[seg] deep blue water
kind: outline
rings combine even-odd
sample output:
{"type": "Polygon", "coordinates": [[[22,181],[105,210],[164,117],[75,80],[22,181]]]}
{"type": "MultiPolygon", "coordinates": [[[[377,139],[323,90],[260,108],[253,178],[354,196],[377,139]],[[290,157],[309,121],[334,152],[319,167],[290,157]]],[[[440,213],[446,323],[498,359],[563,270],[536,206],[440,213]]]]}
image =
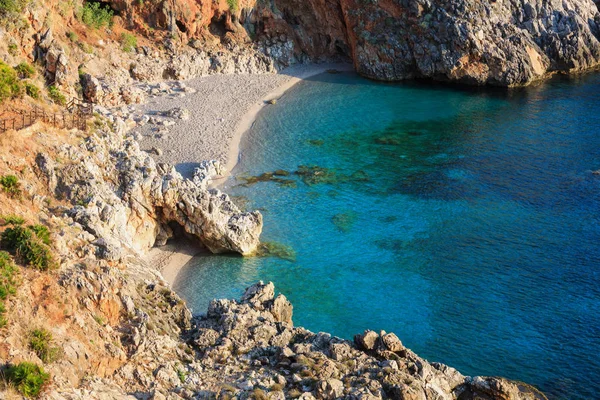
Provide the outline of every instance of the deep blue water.
{"type": "Polygon", "coordinates": [[[258,280],[272,281],[294,304],[294,323],[315,331],[325,331],[347,339],[366,329],[393,331],[415,352],[430,360],[446,363],[469,375],[499,375],[535,384],[552,399],[600,399],[600,176],[590,172],[600,169],[600,75],[591,75],[576,79],[556,79],[537,87],[516,91],[476,90],[411,83],[399,84],[377,83],[348,74],[324,74],[298,84],[274,105],[266,108],[242,142],[243,157],[224,189],[249,209],[261,209],[265,222],[263,239],[293,247],[295,259],[212,256],[197,258],[184,268],[175,286],[195,312],[204,312],[211,298],[238,297],[246,286],[258,280]],[[281,169],[293,172],[302,164],[326,168],[327,183],[306,184],[299,176],[282,177],[294,181],[296,188],[267,181],[244,187],[240,178],[281,169]]]}

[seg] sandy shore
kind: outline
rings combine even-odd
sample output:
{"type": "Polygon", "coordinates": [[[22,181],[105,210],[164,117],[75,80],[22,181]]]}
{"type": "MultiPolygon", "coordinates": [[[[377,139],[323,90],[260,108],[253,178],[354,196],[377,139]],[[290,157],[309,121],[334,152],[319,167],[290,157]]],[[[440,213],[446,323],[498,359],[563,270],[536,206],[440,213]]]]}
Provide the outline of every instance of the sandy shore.
{"type": "Polygon", "coordinates": [[[190,113],[190,120],[177,120],[174,126],[167,127],[151,124],[147,124],[134,130],[142,134],[140,142],[142,149],[147,150],[157,148],[162,150],[162,154],[154,157],[158,161],[173,164],[184,176],[189,177],[199,162],[205,160],[218,160],[230,171],[236,166],[239,156],[239,145],[242,136],[251,126],[262,107],[269,106],[265,101],[277,98],[299,81],[331,69],[342,70],[352,70],[352,64],[318,64],[293,66],[277,74],[235,75],[215,75],[186,81],[184,85],[197,91],[193,94],[186,94],[183,98],[176,94],[154,97],[147,103],[138,107],[138,113],[156,115],[177,107],[188,109],[190,113]],[[160,129],[169,131],[161,133],[160,129]]]}
{"type": "MultiPolygon", "coordinates": [[[[169,133],[159,132],[160,126],[147,124],[134,130],[142,134],[140,142],[142,149],[147,150],[157,148],[162,150],[162,155],[153,157],[158,161],[173,164],[185,176],[190,177],[197,164],[203,160],[219,160],[230,173],[238,162],[242,135],[251,127],[262,107],[269,106],[267,100],[277,99],[299,81],[330,70],[348,71],[353,69],[351,64],[318,64],[294,66],[276,74],[250,75],[217,75],[186,81],[184,85],[197,91],[192,94],[187,94],[183,97],[177,94],[156,97],[146,104],[138,106],[138,113],[156,115],[177,107],[188,109],[190,113],[189,120],[177,120],[175,125],[166,128],[169,133]]],[[[181,268],[202,251],[199,247],[187,242],[178,242],[173,244],[152,249],[147,256],[146,260],[159,267],[166,281],[173,285],[181,268]]]]}

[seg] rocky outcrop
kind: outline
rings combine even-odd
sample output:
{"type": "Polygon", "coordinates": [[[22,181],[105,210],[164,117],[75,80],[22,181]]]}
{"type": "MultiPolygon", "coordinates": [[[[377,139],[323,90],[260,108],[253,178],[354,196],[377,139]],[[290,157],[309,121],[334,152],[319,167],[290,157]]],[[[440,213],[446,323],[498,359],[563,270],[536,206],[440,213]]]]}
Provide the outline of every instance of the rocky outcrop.
{"type": "Polygon", "coordinates": [[[391,81],[415,78],[427,78],[475,84],[487,84],[505,86],[523,85],[539,79],[554,71],[579,72],[596,66],[600,60],[600,15],[596,6],[591,0],[544,1],[540,0],[519,1],[513,0],[492,1],[446,0],[440,2],[395,0],[373,1],[351,0],[337,0],[333,2],[314,0],[300,4],[295,0],[276,0],[261,10],[261,33],[270,45],[276,44],[278,37],[291,38],[292,44],[283,56],[285,60],[349,55],[353,60],[357,71],[368,78],[391,81]]]}
{"type": "Polygon", "coordinates": [[[61,164],[55,163],[46,155],[40,153],[36,159],[40,172],[46,177],[50,189],[58,197],[69,201],[76,206],[67,211],[68,215],[82,226],[96,238],[97,255],[109,259],[121,259],[128,251],[144,251],[156,244],[162,244],[173,235],[172,224],[181,227],[187,234],[197,237],[212,253],[237,252],[245,255],[253,253],[257,248],[262,227],[262,215],[258,212],[241,212],[227,195],[217,190],[208,190],[206,183],[210,178],[211,169],[206,170],[200,182],[195,183],[182,177],[171,165],[156,164],[150,155],[140,150],[136,141],[131,138],[124,138],[123,120],[114,120],[115,132],[102,128],[88,138],[79,146],[64,145],[60,151],[61,164]]]}
{"type": "Polygon", "coordinates": [[[45,67],[45,77],[48,82],[53,85],[61,85],[66,83],[69,73],[69,60],[65,52],[58,42],[54,38],[51,30],[47,29],[43,35],[37,35],[36,59],[40,61],[45,67]]]}
{"type": "Polygon", "coordinates": [[[600,15],[596,6],[591,0],[568,0],[563,2],[534,0],[524,2],[512,0],[492,1],[449,1],[435,2],[421,1],[408,3],[401,0],[388,0],[384,2],[366,4],[356,0],[341,0],[355,65],[360,74],[376,79],[393,80],[421,77],[470,83],[509,86],[526,84],[543,77],[551,71],[578,72],[597,65],[600,60],[600,15]]]}
{"type": "MultiPolygon", "coordinates": [[[[322,333],[315,334],[302,328],[294,327],[291,319],[292,307],[282,294],[275,296],[274,285],[260,282],[248,288],[240,300],[212,300],[206,314],[191,320],[191,328],[182,336],[197,353],[196,361],[187,365],[185,382],[190,382],[193,389],[190,395],[202,394],[203,398],[246,398],[269,392],[268,399],[300,398],[305,399],[412,399],[416,400],[437,399],[469,399],[542,400],[546,397],[532,387],[500,378],[486,377],[465,377],[454,369],[439,363],[430,363],[404,347],[395,335],[369,331],[357,336],[357,344],[322,333]]],[[[180,384],[171,363],[165,363],[155,374],[155,391],[165,397],[170,387],[180,384]]],[[[133,367],[125,366],[117,374],[126,387],[141,389],[139,377],[152,374],[142,366],[133,367]]],[[[147,351],[140,347],[134,354],[133,358],[141,357],[147,351]]]]}

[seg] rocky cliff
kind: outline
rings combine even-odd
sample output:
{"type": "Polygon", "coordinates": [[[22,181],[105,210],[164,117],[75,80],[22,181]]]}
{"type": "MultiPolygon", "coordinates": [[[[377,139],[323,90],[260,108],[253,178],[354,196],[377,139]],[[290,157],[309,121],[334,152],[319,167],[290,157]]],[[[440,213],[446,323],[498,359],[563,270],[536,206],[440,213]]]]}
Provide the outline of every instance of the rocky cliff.
{"type": "Polygon", "coordinates": [[[370,78],[389,81],[416,78],[427,78],[481,85],[486,84],[505,86],[524,85],[544,77],[553,72],[578,72],[597,66],[600,59],[600,15],[596,6],[591,0],[545,1],[538,0],[526,1],[502,0],[497,1],[445,0],[439,1],[373,0],[337,0],[333,2],[316,0],[301,4],[294,0],[274,0],[271,6],[272,13],[261,24],[261,32],[269,39],[283,34],[294,39],[294,51],[309,58],[347,54],[351,57],[358,72],[370,78]]]}
{"type": "MultiPolygon", "coordinates": [[[[542,1],[490,0],[483,1],[461,0],[445,0],[433,2],[426,0],[319,0],[301,1],[295,0],[245,1],[233,8],[222,2],[188,2],[181,0],[170,6],[165,2],[150,14],[141,14],[150,23],[190,37],[207,37],[215,34],[224,43],[249,43],[255,39],[260,50],[281,66],[297,62],[351,59],[359,73],[370,78],[390,81],[417,78],[425,78],[481,85],[485,84],[505,86],[524,85],[544,77],[553,72],[578,72],[595,67],[600,60],[600,15],[593,0],[542,1]]],[[[127,15],[140,15],[132,9],[127,15]]],[[[123,8],[122,2],[117,2],[117,8],[123,8]]]]}

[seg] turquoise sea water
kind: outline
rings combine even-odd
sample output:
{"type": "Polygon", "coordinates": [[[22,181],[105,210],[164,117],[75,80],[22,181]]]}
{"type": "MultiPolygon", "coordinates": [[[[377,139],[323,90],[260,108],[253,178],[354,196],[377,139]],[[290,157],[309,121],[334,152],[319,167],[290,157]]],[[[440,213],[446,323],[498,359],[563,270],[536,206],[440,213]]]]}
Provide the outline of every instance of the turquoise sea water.
{"type": "Polygon", "coordinates": [[[555,79],[541,86],[517,91],[477,90],[412,83],[400,84],[376,83],[345,73],[320,75],[297,85],[273,106],[266,107],[242,142],[243,158],[224,188],[249,209],[261,209],[265,222],[263,239],[292,247],[296,255],[288,260],[274,257],[244,259],[236,256],[210,256],[196,258],[184,268],[175,287],[197,314],[205,311],[210,298],[238,297],[246,286],[258,280],[270,281],[294,303],[294,324],[348,338],[366,329],[394,331],[408,347],[429,360],[446,363],[469,375],[500,375],[534,384],[554,399],[600,399],[600,176],[591,172],[600,169],[600,75],[591,75],[575,80],[555,79]],[[293,172],[285,178],[294,183],[261,182],[245,187],[241,178],[280,169],[293,172]],[[322,166],[324,182],[307,182],[293,174],[301,165],[322,166]]]}

